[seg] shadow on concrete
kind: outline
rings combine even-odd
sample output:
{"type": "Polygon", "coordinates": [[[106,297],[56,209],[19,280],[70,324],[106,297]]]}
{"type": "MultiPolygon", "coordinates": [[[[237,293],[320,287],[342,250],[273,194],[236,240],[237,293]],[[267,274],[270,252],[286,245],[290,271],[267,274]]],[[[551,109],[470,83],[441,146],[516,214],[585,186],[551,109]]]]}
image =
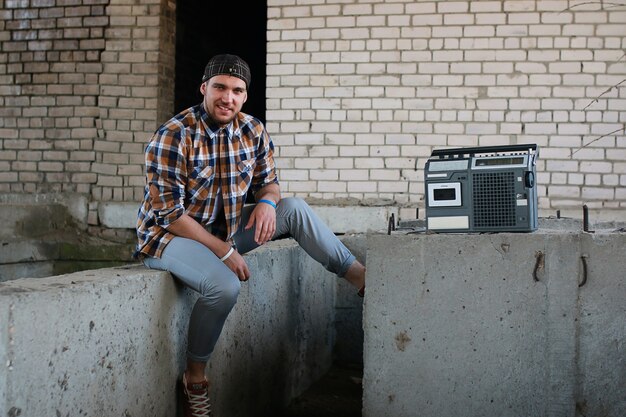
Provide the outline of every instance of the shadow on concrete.
{"type": "Polygon", "coordinates": [[[313,385],[304,393],[293,400],[289,406],[279,417],[362,417],[362,367],[358,365],[335,363],[328,373],[313,385]]]}

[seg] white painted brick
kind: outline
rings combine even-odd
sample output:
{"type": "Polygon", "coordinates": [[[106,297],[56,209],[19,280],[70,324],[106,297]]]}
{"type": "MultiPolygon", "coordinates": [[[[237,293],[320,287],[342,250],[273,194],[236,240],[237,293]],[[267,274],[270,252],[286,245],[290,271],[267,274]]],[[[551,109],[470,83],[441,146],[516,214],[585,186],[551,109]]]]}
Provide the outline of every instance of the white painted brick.
{"type": "Polygon", "coordinates": [[[369,152],[369,156],[400,156],[400,150],[399,146],[391,145],[387,145],[385,146],[371,146],[369,152]]]}
{"type": "MultiPolygon", "coordinates": [[[[463,29],[463,36],[467,38],[478,37],[490,37],[495,36],[495,26],[479,25],[473,25],[471,26],[465,26],[463,29]]],[[[465,49],[469,43],[469,42],[461,45],[465,49]]]]}
{"type": "MultiPolygon", "coordinates": [[[[476,20],[476,24],[481,25],[497,25],[506,24],[507,20],[507,14],[503,13],[479,13],[475,15],[476,20]]],[[[479,2],[472,2],[473,5],[479,2]]]]}
{"type": "Polygon", "coordinates": [[[540,21],[540,13],[509,13],[509,24],[538,24],[540,21]]]}
{"type": "Polygon", "coordinates": [[[563,173],[555,173],[551,175],[551,183],[560,185],[567,184],[567,174],[563,173]]]}
{"type": "Polygon", "coordinates": [[[384,28],[372,28],[371,31],[371,36],[375,38],[393,38],[395,39],[400,38],[400,30],[399,28],[391,27],[386,27],[384,28]]]}
{"type": "Polygon", "coordinates": [[[496,78],[494,75],[490,75],[469,75],[465,77],[465,84],[469,86],[488,86],[496,84],[496,78]]]}
{"type": "Polygon", "coordinates": [[[580,188],[576,186],[566,186],[552,185],[548,187],[548,195],[551,197],[580,197],[580,188]]]}
{"type": "Polygon", "coordinates": [[[378,191],[377,188],[377,183],[369,181],[352,181],[347,184],[348,188],[348,192],[374,192],[378,191]]]}
{"type": "Polygon", "coordinates": [[[568,176],[568,184],[575,185],[583,185],[584,183],[584,176],[583,174],[575,173],[569,173],[568,176]]]}
{"type": "Polygon", "coordinates": [[[541,102],[541,109],[546,110],[573,109],[573,101],[566,99],[542,99],[541,102]]]}
{"type": "Polygon", "coordinates": [[[286,181],[281,183],[281,187],[287,189],[287,191],[295,193],[300,192],[306,193],[313,192],[317,190],[317,183],[314,181],[286,181]]]}
{"type": "Polygon", "coordinates": [[[615,194],[613,188],[586,187],[582,187],[582,199],[596,199],[609,200],[613,199],[615,194]]]}
{"type": "MultiPolygon", "coordinates": [[[[433,1],[431,2],[410,2],[405,5],[406,13],[411,14],[432,14],[436,13],[437,9],[437,3],[433,1]]],[[[432,15],[436,16],[440,17],[440,15],[432,15]]]]}
{"type": "Polygon", "coordinates": [[[411,17],[411,16],[406,15],[403,15],[399,16],[388,16],[387,21],[389,26],[399,26],[403,28],[410,25],[411,17]]]}
{"type": "MultiPolygon", "coordinates": [[[[339,171],[334,169],[318,169],[310,171],[310,179],[313,180],[332,181],[336,181],[339,177],[339,171]]],[[[344,172],[346,171],[341,171],[344,172]]]]}
{"type": "Polygon", "coordinates": [[[585,175],[585,185],[587,185],[596,186],[601,184],[601,175],[597,174],[589,174],[585,175]]]}
{"type": "Polygon", "coordinates": [[[346,192],[347,188],[347,184],[344,182],[331,181],[333,182],[325,181],[319,181],[316,188],[322,192],[346,192]]]}
{"type": "Polygon", "coordinates": [[[553,50],[529,50],[528,53],[528,61],[549,62],[558,62],[560,55],[559,51],[553,50]]]}
{"type": "Polygon", "coordinates": [[[371,15],[373,10],[371,4],[347,4],[342,6],[342,14],[347,16],[352,15],[371,15]]]}
{"type": "Polygon", "coordinates": [[[500,125],[500,133],[505,134],[517,134],[521,133],[522,129],[522,124],[516,123],[504,123],[500,125]]]}
{"type": "Polygon", "coordinates": [[[532,0],[508,0],[504,1],[503,10],[510,12],[515,12],[534,11],[536,6],[536,1],[532,0]]]}
{"type": "Polygon", "coordinates": [[[415,27],[403,27],[400,33],[402,38],[427,38],[431,36],[432,29],[429,27],[421,27],[417,26],[415,27]]]}
{"type": "Polygon", "coordinates": [[[354,161],[354,167],[361,169],[368,169],[381,168],[385,167],[385,158],[356,158],[354,161]]]}
{"type": "Polygon", "coordinates": [[[327,18],[327,27],[332,28],[355,27],[356,18],[352,16],[335,16],[327,18]]]}
{"type": "Polygon", "coordinates": [[[465,61],[494,61],[496,58],[496,51],[490,50],[477,50],[473,51],[465,51],[465,61]]]}
{"type": "Polygon", "coordinates": [[[305,181],[309,179],[309,171],[307,170],[285,169],[281,169],[279,173],[279,177],[281,182],[286,181],[305,181]]]}
{"type": "Polygon", "coordinates": [[[365,181],[370,179],[370,170],[364,169],[344,169],[339,172],[340,176],[339,179],[342,181],[365,181]]]}
{"type": "Polygon", "coordinates": [[[555,11],[560,12],[568,8],[569,4],[568,4],[567,0],[543,0],[536,5],[538,11],[555,11]]]}
{"type": "Polygon", "coordinates": [[[443,2],[437,2],[437,11],[442,14],[455,13],[463,13],[469,10],[469,1],[447,1],[443,2]]]}
{"type": "Polygon", "coordinates": [[[306,147],[304,146],[283,146],[285,147],[281,147],[277,150],[280,152],[280,156],[283,157],[304,157],[308,156],[308,151],[306,147]]]}
{"type": "Polygon", "coordinates": [[[470,25],[474,24],[474,14],[444,14],[444,25],[470,25]]]}
{"type": "MultiPolygon", "coordinates": [[[[519,49],[513,49],[515,50],[507,50],[499,51],[496,55],[496,61],[527,61],[527,52],[523,50],[519,49]]],[[[514,46],[516,48],[519,46],[514,46]]]]}
{"type": "Polygon", "coordinates": [[[608,174],[602,176],[602,183],[603,185],[612,186],[618,186],[619,184],[619,176],[615,174],[608,174]]]}
{"type": "Polygon", "coordinates": [[[509,37],[528,36],[528,27],[525,25],[510,25],[498,25],[496,28],[496,34],[498,37],[502,37],[506,38],[509,37]]]}
{"type": "Polygon", "coordinates": [[[579,172],[579,165],[578,161],[566,160],[548,160],[546,164],[549,171],[554,172],[562,171],[569,172],[579,172]]]}
{"type": "Polygon", "coordinates": [[[550,148],[544,147],[540,149],[541,159],[571,159],[571,154],[570,149],[566,148],[550,148]]]}
{"type": "Polygon", "coordinates": [[[397,3],[384,3],[382,4],[375,4],[373,10],[375,15],[396,15],[405,13],[405,9],[403,4],[397,3]]]}
{"type": "Polygon", "coordinates": [[[478,13],[481,12],[485,13],[486,12],[498,12],[502,11],[502,1],[471,1],[470,4],[470,11],[478,13]]]}
{"type": "Polygon", "coordinates": [[[558,133],[562,135],[584,135],[589,133],[589,127],[587,124],[571,123],[558,123],[558,133]]]}
{"type": "Polygon", "coordinates": [[[378,189],[383,192],[394,193],[404,193],[408,191],[408,182],[404,181],[396,181],[392,182],[388,181],[378,181],[378,189]]]}
{"type": "Polygon", "coordinates": [[[604,162],[594,161],[595,162],[587,161],[580,161],[580,172],[587,173],[612,173],[612,163],[608,162],[604,162]]]}
{"type": "Polygon", "coordinates": [[[331,169],[349,169],[354,167],[354,158],[343,158],[326,158],[325,161],[326,168],[331,169]]]}

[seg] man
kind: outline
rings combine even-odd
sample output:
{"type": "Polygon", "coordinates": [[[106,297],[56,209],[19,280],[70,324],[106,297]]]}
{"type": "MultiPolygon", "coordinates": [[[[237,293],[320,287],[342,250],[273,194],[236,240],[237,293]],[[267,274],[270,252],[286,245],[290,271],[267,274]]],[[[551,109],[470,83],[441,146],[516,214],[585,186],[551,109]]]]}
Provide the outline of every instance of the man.
{"type": "Polygon", "coordinates": [[[241,282],[251,278],[243,254],[279,236],[291,235],[305,251],[328,270],[348,280],[363,296],[365,268],[318,218],[303,200],[295,198],[281,198],[273,156],[273,144],[262,123],[257,119],[240,111],[246,100],[251,77],[248,64],[238,56],[225,54],[212,57],[206,67],[200,88],[203,102],[176,115],[157,130],[146,147],[146,171],[147,181],[143,203],[139,209],[137,226],[138,242],[136,255],[147,267],[169,271],[180,281],[201,294],[192,311],[188,332],[187,367],[182,377],[186,417],[211,415],[205,368],[229,313],[236,302],[241,282]],[[248,192],[252,193],[257,204],[243,207],[248,192]]]}

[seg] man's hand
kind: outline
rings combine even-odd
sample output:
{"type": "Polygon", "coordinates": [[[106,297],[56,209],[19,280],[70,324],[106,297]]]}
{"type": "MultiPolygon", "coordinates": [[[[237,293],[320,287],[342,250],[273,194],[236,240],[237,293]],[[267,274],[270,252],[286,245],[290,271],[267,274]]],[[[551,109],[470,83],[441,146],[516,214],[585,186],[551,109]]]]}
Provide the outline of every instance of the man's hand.
{"type": "Polygon", "coordinates": [[[276,230],[276,213],[274,208],[270,205],[266,203],[258,203],[251,214],[248,222],[244,229],[248,230],[254,226],[256,226],[254,240],[258,245],[262,245],[272,239],[276,230]]]}
{"type": "Polygon", "coordinates": [[[235,250],[223,263],[236,274],[240,281],[247,281],[250,277],[250,272],[244,259],[239,253],[235,250]]]}

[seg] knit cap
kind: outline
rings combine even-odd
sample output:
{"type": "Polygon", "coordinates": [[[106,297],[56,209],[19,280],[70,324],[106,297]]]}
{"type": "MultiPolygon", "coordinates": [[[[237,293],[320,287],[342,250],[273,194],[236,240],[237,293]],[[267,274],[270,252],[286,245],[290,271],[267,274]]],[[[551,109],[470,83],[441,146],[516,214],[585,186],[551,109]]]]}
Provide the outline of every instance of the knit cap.
{"type": "Polygon", "coordinates": [[[202,80],[204,82],[217,75],[230,75],[242,79],[246,84],[246,88],[248,88],[251,80],[251,73],[248,64],[238,56],[229,54],[222,54],[214,56],[210,59],[206,66],[202,80]]]}

